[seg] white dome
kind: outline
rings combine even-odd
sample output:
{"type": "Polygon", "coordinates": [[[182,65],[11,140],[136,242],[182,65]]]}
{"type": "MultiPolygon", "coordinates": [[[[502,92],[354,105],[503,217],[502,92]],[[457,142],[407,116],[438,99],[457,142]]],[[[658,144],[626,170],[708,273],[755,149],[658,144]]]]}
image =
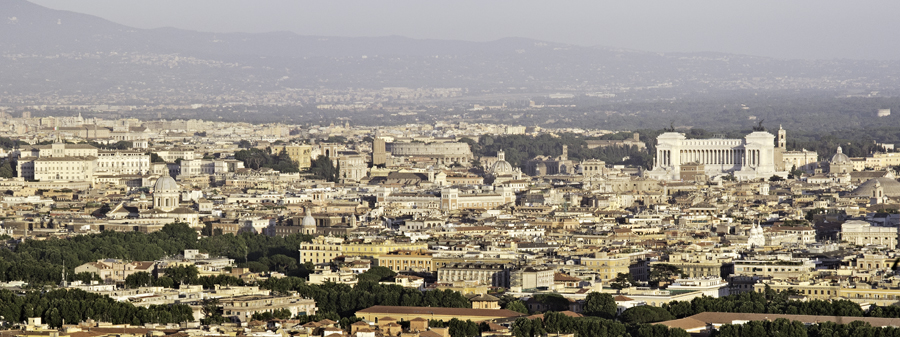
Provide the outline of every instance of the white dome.
{"type": "Polygon", "coordinates": [[[163,176],[158,179],[154,185],[153,190],[154,188],[154,193],[179,192],[179,188],[176,181],[172,177],[168,176],[163,176]]]}
{"type": "Polygon", "coordinates": [[[836,153],[831,159],[830,163],[834,164],[849,163],[851,162],[850,158],[845,154],[842,153],[842,148],[838,145],[836,152],[836,153]]]}
{"type": "Polygon", "coordinates": [[[309,209],[307,209],[306,215],[303,219],[301,225],[304,227],[316,227],[316,222],[309,211],[309,209]]]}

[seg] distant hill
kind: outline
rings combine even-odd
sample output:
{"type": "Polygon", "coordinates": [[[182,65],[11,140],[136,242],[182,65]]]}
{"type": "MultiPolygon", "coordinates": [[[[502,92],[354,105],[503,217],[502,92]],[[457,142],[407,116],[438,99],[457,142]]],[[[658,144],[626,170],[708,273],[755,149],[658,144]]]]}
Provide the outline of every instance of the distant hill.
{"type": "Polygon", "coordinates": [[[900,63],[892,61],[820,61],[786,60],[738,55],[707,53],[662,54],[609,48],[576,46],[521,38],[509,38],[487,42],[476,42],[414,39],[396,36],[362,38],[303,36],[288,32],[256,33],[205,33],[171,28],[139,29],[118,24],[94,16],[50,9],[22,0],[2,0],[0,4],[0,21],[0,93],[7,95],[138,95],[145,97],[183,93],[217,95],[250,91],[270,91],[288,88],[409,86],[414,87],[461,87],[476,90],[494,90],[512,87],[532,92],[639,92],[649,98],[662,98],[721,90],[845,90],[860,92],[900,88],[900,63]]]}
{"type": "MultiPolygon", "coordinates": [[[[95,16],[46,8],[23,0],[5,0],[0,3],[0,10],[7,19],[0,27],[0,50],[4,53],[34,53],[85,52],[184,53],[193,56],[219,56],[226,57],[247,55],[275,57],[353,57],[365,55],[404,56],[460,55],[476,53],[491,53],[532,48],[537,41],[518,38],[509,38],[491,42],[476,42],[437,40],[419,40],[396,36],[356,38],[340,37],[305,36],[287,32],[255,33],[205,33],[172,28],[140,29],[117,24],[95,16]]],[[[548,47],[562,47],[562,44],[548,44],[548,47]]]]}

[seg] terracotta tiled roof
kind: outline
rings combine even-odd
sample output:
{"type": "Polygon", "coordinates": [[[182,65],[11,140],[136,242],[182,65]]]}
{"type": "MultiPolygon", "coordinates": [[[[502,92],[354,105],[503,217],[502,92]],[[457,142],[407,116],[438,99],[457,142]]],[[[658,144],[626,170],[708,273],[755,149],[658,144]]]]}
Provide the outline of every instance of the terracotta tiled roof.
{"type": "Polygon", "coordinates": [[[581,279],[561,273],[555,273],[554,276],[554,281],[565,282],[576,282],[581,281],[581,279]]]}
{"type": "Polygon", "coordinates": [[[679,319],[658,323],[666,326],[670,328],[680,328],[686,330],[695,329],[699,328],[706,327],[706,323],[702,321],[689,317],[679,319]]]}

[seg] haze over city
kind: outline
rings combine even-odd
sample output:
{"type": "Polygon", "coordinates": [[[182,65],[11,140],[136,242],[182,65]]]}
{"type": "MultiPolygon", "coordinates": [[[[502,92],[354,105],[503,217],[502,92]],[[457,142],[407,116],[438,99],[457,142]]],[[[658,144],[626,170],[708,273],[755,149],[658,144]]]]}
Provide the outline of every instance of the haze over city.
{"type": "Polygon", "coordinates": [[[900,59],[900,48],[893,41],[900,25],[893,15],[900,12],[900,4],[890,0],[868,1],[863,4],[845,1],[756,1],[738,2],[703,0],[675,1],[570,1],[561,3],[542,1],[396,1],[302,1],[280,0],[256,2],[235,0],[155,1],[81,0],[34,0],[47,7],[95,15],[118,23],[141,28],[171,27],[208,32],[261,32],[288,31],[303,35],[354,37],[366,37],[395,35],[421,39],[441,39],[475,41],[490,41],[508,37],[520,37],[585,46],[603,46],[658,52],[716,52],[787,58],[822,59],[842,58],[863,59],[900,59]]]}

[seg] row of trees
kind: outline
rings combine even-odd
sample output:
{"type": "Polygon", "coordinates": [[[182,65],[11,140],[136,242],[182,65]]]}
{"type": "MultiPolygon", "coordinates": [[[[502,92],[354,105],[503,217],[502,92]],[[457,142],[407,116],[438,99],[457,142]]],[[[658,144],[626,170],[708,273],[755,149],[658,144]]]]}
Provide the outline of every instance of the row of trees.
{"type": "Polygon", "coordinates": [[[870,337],[900,337],[900,328],[891,326],[879,327],[874,327],[869,323],[861,321],[855,321],[848,324],[839,324],[832,322],[824,322],[816,324],[806,325],[798,321],[790,321],[783,318],[772,321],[753,321],[742,324],[727,324],[720,327],[717,331],[713,333],[712,337],[743,337],[747,336],[760,337],[828,337],[847,336],[870,337]]]}
{"type": "Polygon", "coordinates": [[[293,317],[288,309],[278,309],[271,312],[266,312],[254,313],[251,317],[252,320],[268,321],[274,319],[289,319],[293,317]]]}
{"type": "Polygon", "coordinates": [[[380,266],[374,266],[365,272],[357,275],[357,280],[360,282],[377,282],[389,280],[393,278],[397,274],[388,268],[380,266]]]}
{"type": "Polygon", "coordinates": [[[5,150],[10,150],[15,148],[18,144],[18,142],[7,137],[0,137],[0,148],[1,148],[5,150]]]}
{"type": "MultiPolygon", "coordinates": [[[[453,318],[446,322],[439,320],[429,320],[429,327],[443,328],[446,327],[451,337],[477,337],[481,335],[481,332],[488,331],[489,328],[486,322],[476,323],[470,320],[463,321],[456,318],[453,318]]],[[[408,322],[402,322],[407,325],[408,325],[408,322]]],[[[408,328],[408,326],[404,326],[404,328],[408,328]]]]}
{"type": "MultiPolygon", "coordinates": [[[[695,298],[689,302],[685,301],[676,301],[665,304],[661,307],[677,318],[681,318],[704,312],[728,312],[751,313],[794,314],[811,315],[852,316],[863,317],[865,314],[858,304],[847,300],[836,300],[832,301],[816,300],[804,301],[788,300],[789,296],[797,293],[789,291],[779,292],[768,289],[763,293],[747,292],[718,298],[706,297],[695,298]]],[[[882,309],[874,313],[882,315],[891,315],[900,311],[882,309]]]]}
{"type": "Polygon", "coordinates": [[[198,249],[214,256],[225,256],[235,260],[255,271],[274,270],[297,276],[304,276],[310,272],[307,265],[298,264],[300,244],[311,240],[310,236],[298,234],[285,237],[272,237],[251,233],[236,235],[228,234],[198,239],[197,231],[182,223],[167,224],[162,230],[152,233],[124,232],[105,231],[101,233],[64,239],[30,240],[19,244],[14,250],[0,249],[0,281],[24,281],[34,284],[59,284],[64,266],[67,270],[67,281],[75,281],[74,268],[84,263],[109,258],[137,261],[151,261],[182,253],[186,249],[198,249]]]}
{"type": "MultiPolygon", "coordinates": [[[[652,161],[652,157],[648,151],[640,149],[634,146],[608,147],[589,149],[585,137],[573,134],[562,134],[556,137],[547,134],[543,134],[535,137],[523,135],[484,136],[477,142],[466,137],[461,140],[469,144],[475,157],[488,156],[495,156],[500,149],[505,152],[506,160],[515,166],[524,167],[527,161],[537,156],[547,156],[554,157],[562,155],[562,146],[567,145],[568,153],[568,158],[574,161],[579,161],[589,159],[599,159],[611,164],[649,165],[652,161]]],[[[642,133],[641,139],[647,141],[642,133]]]]}
{"type": "Polygon", "coordinates": [[[291,160],[288,154],[284,150],[274,153],[270,147],[264,150],[255,148],[250,148],[238,151],[234,155],[235,159],[242,161],[247,168],[256,169],[264,167],[268,167],[283,173],[294,173],[299,172],[299,167],[297,162],[291,160]]]}
{"type": "Polygon", "coordinates": [[[355,316],[347,317],[342,317],[338,314],[334,312],[329,312],[317,311],[317,313],[313,315],[299,315],[294,318],[298,320],[300,325],[310,322],[317,322],[322,320],[327,319],[337,322],[342,329],[347,330],[351,329],[351,324],[363,320],[355,316]]]}
{"type": "Polygon", "coordinates": [[[100,149],[111,150],[128,150],[133,148],[133,142],[129,141],[120,141],[113,143],[106,144],[94,142],[92,141],[88,141],[87,144],[96,147],[100,149]]]}
{"type": "Polygon", "coordinates": [[[280,293],[286,293],[290,291],[296,291],[302,296],[315,299],[320,312],[336,312],[342,317],[352,317],[356,311],[376,305],[395,306],[409,306],[471,308],[471,303],[458,292],[447,290],[436,290],[423,292],[416,289],[407,288],[397,285],[384,285],[368,281],[360,282],[354,287],[344,284],[327,283],[322,285],[308,284],[303,279],[294,277],[270,278],[260,284],[261,288],[270,290],[280,293]]]}
{"type": "Polygon", "coordinates": [[[195,266],[176,266],[165,269],[165,276],[155,276],[145,272],[140,272],[129,275],[124,281],[126,288],[133,288],[151,286],[157,286],[169,288],[180,288],[181,285],[201,285],[205,289],[214,289],[216,285],[225,286],[242,286],[246,285],[242,279],[229,275],[199,276],[199,272],[195,266]]]}
{"type": "Polygon", "coordinates": [[[61,327],[64,322],[73,323],[91,319],[110,322],[114,324],[126,324],[141,325],[149,322],[166,324],[193,321],[193,310],[188,306],[183,304],[161,305],[152,305],[146,308],[142,307],[137,307],[127,302],[118,302],[109,297],[90,293],[80,290],[55,290],[47,292],[26,292],[23,296],[8,290],[0,290],[0,315],[10,322],[23,322],[30,317],[41,317],[43,321],[53,327],[61,327]]]}
{"type": "Polygon", "coordinates": [[[512,325],[512,332],[515,337],[532,337],[545,335],[549,333],[573,333],[577,336],[590,337],[616,337],[621,336],[650,337],[685,337],[689,335],[682,329],[670,329],[662,325],[649,325],[645,324],[635,325],[629,325],[613,320],[595,317],[571,317],[558,312],[549,312],[544,314],[543,319],[539,318],[532,319],[524,318],[518,318],[512,325]]]}
{"type": "MultiPolygon", "coordinates": [[[[635,147],[611,147],[590,149],[586,148],[586,140],[591,139],[618,140],[633,138],[633,132],[623,132],[605,135],[600,137],[588,138],[573,134],[563,134],[556,137],[544,134],[536,137],[521,135],[484,136],[477,142],[467,138],[461,140],[469,144],[476,157],[485,156],[494,156],[498,150],[505,150],[507,161],[516,166],[523,167],[527,161],[539,155],[555,157],[562,153],[562,145],[567,145],[569,158],[573,160],[600,159],[612,164],[625,164],[642,166],[649,169],[652,165],[657,136],[667,130],[653,129],[638,129],[639,139],[647,144],[647,150],[642,150],[635,147]]],[[[832,133],[823,133],[818,130],[791,130],[787,142],[787,150],[809,150],[817,152],[823,160],[829,159],[839,145],[845,154],[852,157],[862,157],[885,149],[875,142],[893,143],[900,142],[900,131],[888,128],[867,128],[846,131],[838,134],[832,133]]],[[[684,133],[688,139],[704,139],[716,137],[742,138],[753,130],[735,129],[712,131],[698,128],[674,131],[684,133]]]]}

